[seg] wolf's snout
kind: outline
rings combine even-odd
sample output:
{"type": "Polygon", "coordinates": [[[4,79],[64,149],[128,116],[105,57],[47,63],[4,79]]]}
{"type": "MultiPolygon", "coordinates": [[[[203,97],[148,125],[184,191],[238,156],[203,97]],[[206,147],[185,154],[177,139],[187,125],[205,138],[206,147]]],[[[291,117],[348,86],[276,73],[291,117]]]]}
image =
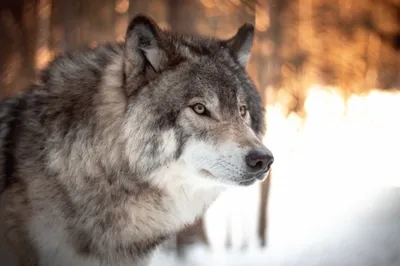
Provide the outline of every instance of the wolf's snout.
{"type": "Polygon", "coordinates": [[[250,172],[256,175],[267,172],[270,168],[273,162],[274,162],[274,158],[271,152],[267,149],[253,149],[247,154],[246,159],[246,163],[250,172]]]}

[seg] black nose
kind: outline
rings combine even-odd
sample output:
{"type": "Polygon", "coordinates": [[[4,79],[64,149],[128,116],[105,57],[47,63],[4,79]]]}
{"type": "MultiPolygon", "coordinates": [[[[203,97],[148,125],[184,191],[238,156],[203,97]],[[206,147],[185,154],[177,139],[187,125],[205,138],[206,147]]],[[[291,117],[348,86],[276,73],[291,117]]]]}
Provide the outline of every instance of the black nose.
{"type": "Polygon", "coordinates": [[[273,162],[274,162],[274,158],[272,154],[268,149],[264,148],[262,149],[253,149],[247,154],[246,159],[246,163],[248,167],[251,172],[257,174],[263,172],[267,172],[270,168],[273,162]]]}

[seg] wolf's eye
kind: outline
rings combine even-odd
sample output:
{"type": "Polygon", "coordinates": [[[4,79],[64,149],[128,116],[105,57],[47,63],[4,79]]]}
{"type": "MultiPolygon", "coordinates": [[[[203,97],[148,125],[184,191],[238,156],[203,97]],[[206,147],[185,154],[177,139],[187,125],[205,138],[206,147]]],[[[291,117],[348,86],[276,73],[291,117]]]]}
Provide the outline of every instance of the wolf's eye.
{"type": "Polygon", "coordinates": [[[242,117],[245,117],[247,113],[247,109],[246,106],[240,106],[239,109],[240,113],[242,117]]]}
{"type": "Polygon", "coordinates": [[[192,105],[192,109],[198,114],[201,115],[205,115],[207,110],[205,106],[202,104],[198,103],[193,106],[192,105]]]}

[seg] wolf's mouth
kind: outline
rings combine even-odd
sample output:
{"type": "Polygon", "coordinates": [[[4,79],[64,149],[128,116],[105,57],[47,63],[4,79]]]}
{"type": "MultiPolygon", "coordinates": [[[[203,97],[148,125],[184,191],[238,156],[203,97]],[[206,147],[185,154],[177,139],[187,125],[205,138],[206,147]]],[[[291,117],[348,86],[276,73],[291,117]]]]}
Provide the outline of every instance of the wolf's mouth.
{"type": "Polygon", "coordinates": [[[244,179],[246,180],[239,181],[239,185],[243,186],[247,186],[252,184],[256,182],[257,181],[264,181],[267,177],[269,172],[269,168],[268,170],[261,172],[261,173],[254,176],[250,178],[244,179]]]}
{"type": "Polygon", "coordinates": [[[239,182],[239,185],[242,186],[247,186],[251,185],[256,182],[257,179],[255,178],[250,178],[252,179],[247,179],[239,182]]]}
{"type": "Polygon", "coordinates": [[[258,175],[257,174],[255,178],[260,181],[264,181],[268,176],[268,174],[270,170],[269,168],[259,174],[258,175]]]}

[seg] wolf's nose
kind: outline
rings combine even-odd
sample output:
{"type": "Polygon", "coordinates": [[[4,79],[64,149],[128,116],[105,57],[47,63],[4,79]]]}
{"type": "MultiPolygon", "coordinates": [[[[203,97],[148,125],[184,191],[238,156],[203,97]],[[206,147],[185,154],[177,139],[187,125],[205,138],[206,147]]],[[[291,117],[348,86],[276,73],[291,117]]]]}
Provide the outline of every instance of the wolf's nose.
{"type": "Polygon", "coordinates": [[[246,163],[249,169],[252,173],[257,174],[263,172],[267,172],[270,168],[273,162],[274,162],[274,158],[272,154],[269,150],[265,148],[266,149],[253,149],[247,154],[246,159],[246,163]]]}

